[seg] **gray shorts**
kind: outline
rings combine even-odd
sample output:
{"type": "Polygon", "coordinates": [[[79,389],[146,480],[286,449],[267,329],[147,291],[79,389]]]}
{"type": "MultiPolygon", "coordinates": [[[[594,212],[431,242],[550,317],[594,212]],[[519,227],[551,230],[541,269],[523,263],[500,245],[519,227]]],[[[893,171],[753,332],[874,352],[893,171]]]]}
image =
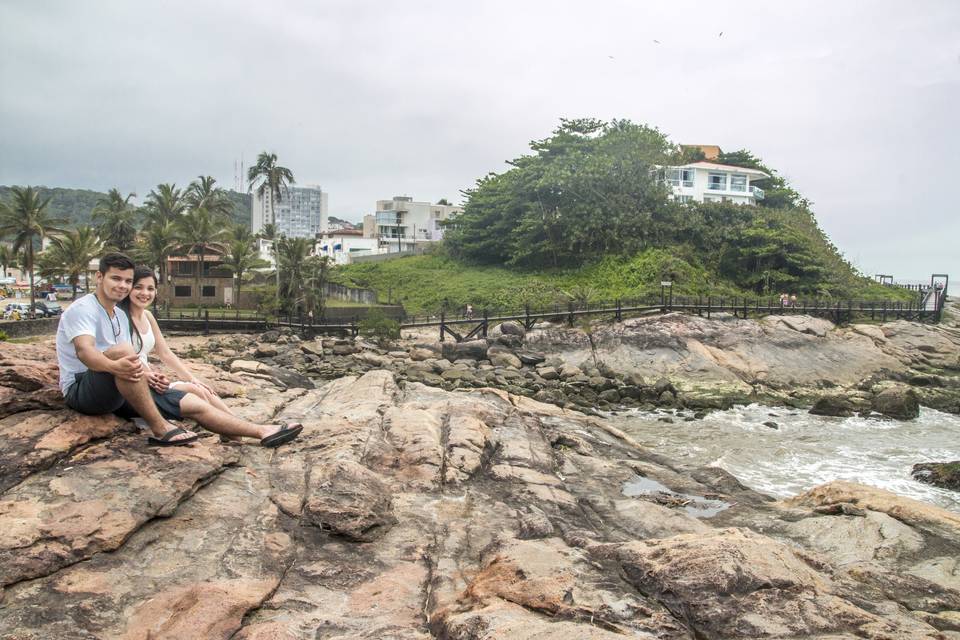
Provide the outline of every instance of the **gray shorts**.
{"type": "MultiPolygon", "coordinates": [[[[68,407],[86,415],[102,415],[113,413],[121,417],[131,419],[140,415],[124,398],[117,389],[113,374],[88,370],[82,373],[75,374],[75,381],[68,389],[65,399],[68,407]]],[[[170,389],[161,394],[150,388],[151,395],[158,409],[166,420],[179,420],[183,417],[180,408],[180,403],[186,392],[170,389]]]]}

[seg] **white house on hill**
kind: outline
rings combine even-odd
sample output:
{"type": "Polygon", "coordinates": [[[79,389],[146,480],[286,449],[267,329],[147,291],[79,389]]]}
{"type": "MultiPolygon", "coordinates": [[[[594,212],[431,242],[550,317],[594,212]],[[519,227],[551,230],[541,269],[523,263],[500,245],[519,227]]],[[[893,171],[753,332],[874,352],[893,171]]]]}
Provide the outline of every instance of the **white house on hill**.
{"type": "Polygon", "coordinates": [[[728,202],[753,205],[764,197],[763,190],[750,184],[751,182],[771,177],[763,171],[705,161],[700,161],[676,167],[664,167],[664,179],[672,191],[672,199],[681,202],[728,202]]]}

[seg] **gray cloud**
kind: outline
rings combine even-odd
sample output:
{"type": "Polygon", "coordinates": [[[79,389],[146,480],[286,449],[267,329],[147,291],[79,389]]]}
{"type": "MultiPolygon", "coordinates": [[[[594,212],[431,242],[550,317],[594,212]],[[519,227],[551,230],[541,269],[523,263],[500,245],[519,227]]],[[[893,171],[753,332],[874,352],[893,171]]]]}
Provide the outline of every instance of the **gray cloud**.
{"type": "Polygon", "coordinates": [[[888,272],[907,279],[942,269],[960,276],[960,223],[950,188],[959,169],[955,106],[960,103],[960,8],[955,2],[735,2],[648,3],[630,2],[410,2],[3,2],[0,11],[0,183],[132,190],[142,195],[159,182],[186,182],[202,172],[232,186],[234,161],[242,152],[249,163],[261,149],[274,150],[302,183],[318,183],[330,192],[330,213],[355,220],[372,209],[375,200],[403,193],[422,199],[459,198],[459,191],[528,149],[527,141],[548,135],[561,117],[622,117],[655,125],[677,142],[717,143],[726,149],[749,148],[779,170],[812,201],[822,226],[853,261],[867,273],[888,272]]]}

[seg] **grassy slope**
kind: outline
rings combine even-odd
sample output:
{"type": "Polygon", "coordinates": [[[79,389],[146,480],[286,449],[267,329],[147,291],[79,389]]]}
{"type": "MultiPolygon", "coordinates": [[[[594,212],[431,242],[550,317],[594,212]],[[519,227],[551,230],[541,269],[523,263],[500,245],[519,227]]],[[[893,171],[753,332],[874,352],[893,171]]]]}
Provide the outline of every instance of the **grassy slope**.
{"type": "MultiPolygon", "coordinates": [[[[528,303],[535,307],[568,301],[567,294],[586,295],[593,301],[627,298],[659,293],[659,282],[665,278],[674,281],[676,295],[755,296],[713,276],[705,269],[674,256],[668,250],[650,250],[629,258],[611,257],[577,270],[528,272],[498,267],[470,266],[440,255],[429,255],[401,258],[378,263],[357,264],[336,268],[331,276],[333,280],[347,285],[374,289],[383,303],[389,300],[402,303],[409,313],[436,312],[446,302],[449,309],[463,308],[469,302],[479,312],[482,308],[519,309],[528,303]]],[[[849,294],[859,299],[905,299],[907,292],[861,283],[849,294]]]]}

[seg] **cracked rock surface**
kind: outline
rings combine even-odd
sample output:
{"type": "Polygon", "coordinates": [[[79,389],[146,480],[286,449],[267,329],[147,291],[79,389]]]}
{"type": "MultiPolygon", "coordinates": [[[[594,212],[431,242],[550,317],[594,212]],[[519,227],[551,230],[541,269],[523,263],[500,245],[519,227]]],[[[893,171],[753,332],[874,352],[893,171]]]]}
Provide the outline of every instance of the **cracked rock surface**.
{"type": "Polygon", "coordinates": [[[470,640],[780,638],[960,638],[960,518],[954,513],[862,485],[835,481],[780,503],[744,487],[723,470],[689,468],[644,450],[604,420],[496,389],[445,390],[399,379],[392,371],[374,370],[301,389],[266,377],[190,362],[240,414],[258,421],[297,420],[306,427],[298,441],[278,449],[223,445],[209,433],[192,447],[147,448],[144,434],[120,419],[80,417],[58,405],[48,366],[53,345],[0,345],[0,362],[35,363],[0,378],[20,385],[22,394],[48,394],[50,405],[30,404],[0,419],[0,640],[82,639],[281,640],[380,638],[470,640]],[[625,496],[623,486],[643,475],[675,492],[728,507],[701,518],[662,495],[625,496]]]}

